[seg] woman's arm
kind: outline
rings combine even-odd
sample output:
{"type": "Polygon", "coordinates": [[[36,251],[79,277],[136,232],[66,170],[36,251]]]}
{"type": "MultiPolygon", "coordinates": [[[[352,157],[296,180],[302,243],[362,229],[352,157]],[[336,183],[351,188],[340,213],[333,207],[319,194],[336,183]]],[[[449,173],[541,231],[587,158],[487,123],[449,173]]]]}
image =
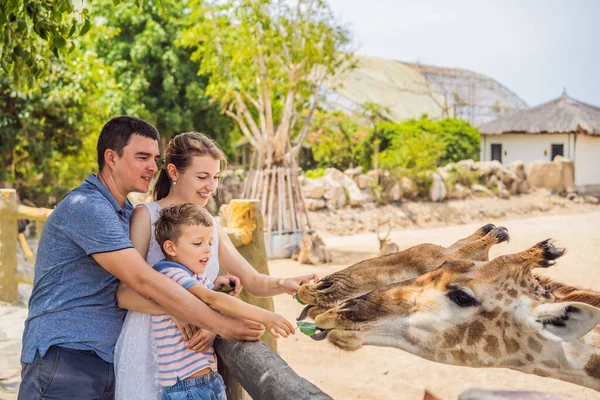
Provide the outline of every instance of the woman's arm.
{"type": "MultiPolygon", "coordinates": [[[[130,223],[130,238],[134,247],[145,260],[150,244],[151,236],[151,220],[149,210],[144,206],[139,206],[134,209],[130,223]]],[[[149,314],[165,314],[164,310],[154,302],[145,298],[136,292],[123,282],[121,282],[118,287],[116,297],[118,306],[129,310],[149,314]]]]}
{"type": "Polygon", "coordinates": [[[229,273],[238,277],[246,290],[253,295],[259,297],[271,297],[283,293],[294,294],[302,284],[318,279],[317,274],[312,274],[291,278],[277,278],[267,275],[258,273],[237,250],[222,227],[218,225],[219,245],[218,253],[219,257],[219,264],[229,273]]]}

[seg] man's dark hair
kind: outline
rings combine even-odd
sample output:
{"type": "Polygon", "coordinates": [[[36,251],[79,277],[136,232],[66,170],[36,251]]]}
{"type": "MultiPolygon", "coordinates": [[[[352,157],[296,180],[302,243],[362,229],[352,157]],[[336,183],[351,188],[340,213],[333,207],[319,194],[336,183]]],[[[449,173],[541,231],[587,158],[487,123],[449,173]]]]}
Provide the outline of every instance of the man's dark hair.
{"type": "Polygon", "coordinates": [[[135,134],[159,141],[159,134],[155,127],[149,123],[139,118],[127,116],[121,116],[110,119],[103,127],[97,142],[97,152],[99,171],[104,167],[104,154],[107,149],[111,149],[117,152],[118,156],[122,156],[123,148],[129,143],[131,136],[135,134]]]}

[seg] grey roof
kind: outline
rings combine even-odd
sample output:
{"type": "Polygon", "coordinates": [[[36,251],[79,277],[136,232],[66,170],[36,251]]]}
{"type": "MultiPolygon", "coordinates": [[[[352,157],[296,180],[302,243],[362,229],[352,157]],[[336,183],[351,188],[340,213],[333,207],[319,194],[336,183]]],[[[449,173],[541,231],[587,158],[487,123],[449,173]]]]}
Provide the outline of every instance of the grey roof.
{"type": "Polygon", "coordinates": [[[477,126],[503,116],[528,108],[527,104],[508,88],[491,78],[476,72],[463,69],[442,67],[428,65],[405,63],[421,73],[439,93],[445,96],[447,102],[454,110],[456,117],[468,121],[477,126]]]}
{"type": "Polygon", "coordinates": [[[544,104],[509,115],[481,125],[479,130],[483,134],[524,133],[567,133],[578,132],[600,136],[600,107],[594,106],[580,102],[570,97],[564,92],[559,98],[544,104]]]}
{"type": "Polygon", "coordinates": [[[389,109],[388,118],[394,121],[400,121],[411,118],[417,118],[423,114],[427,114],[433,118],[442,117],[442,112],[438,104],[444,102],[444,97],[433,88],[428,85],[426,80],[418,71],[400,62],[373,57],[357,56],[358,66],[325,83],[326,90],[323,91],[326,107],[332,109],[339,109],[349,114],[360,112],[361,105],[367,102],[373,102],[389,109]]]}
{"type": "Polygon", "coordinates": [[[390,109],[389,119],[397,122],[410,118],[418,118],[424,113],[434,118],[444,117],[444,109],[448,109],[448,114],[468,121],[476,125],[490,121],[502,115],[508,115],[516,111],[527,108],[527,104],[507,88],[494,80],[474,72],[461,69],[430,66],[364,56],[357,56],[357,67],[325,83],[322,93],[325,99],[325,108],[338,109],[350,114],[360,112],[361,104],[370,101],[390,109]]]}

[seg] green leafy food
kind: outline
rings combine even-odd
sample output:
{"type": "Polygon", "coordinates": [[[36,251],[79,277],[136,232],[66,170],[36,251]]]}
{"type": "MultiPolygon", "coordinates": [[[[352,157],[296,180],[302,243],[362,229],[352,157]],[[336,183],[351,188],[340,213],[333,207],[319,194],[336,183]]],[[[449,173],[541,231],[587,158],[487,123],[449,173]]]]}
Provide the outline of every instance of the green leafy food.
{"type": "Polygon", "coordinates": [[[300,304],[304,305],[307,303],[304,303],[299,297],[297,292],[294,296],[294,297],[300,304]]]}
{"type": "Polygon", "coordinates": [[[228,285],[224,285],[219,291],[224,293],[228,293],[232,291],[233,289],[234,291],[234,288],[228,285]]]}
{"type": "Polygon", "coordinates": [[[300,330],[300,331],[306,335],[311,336],[315,335],[318,329],[315,323],[313,322],[303,322],[299,321],[301,322],[297,322],[297,325],[300,330]]]}

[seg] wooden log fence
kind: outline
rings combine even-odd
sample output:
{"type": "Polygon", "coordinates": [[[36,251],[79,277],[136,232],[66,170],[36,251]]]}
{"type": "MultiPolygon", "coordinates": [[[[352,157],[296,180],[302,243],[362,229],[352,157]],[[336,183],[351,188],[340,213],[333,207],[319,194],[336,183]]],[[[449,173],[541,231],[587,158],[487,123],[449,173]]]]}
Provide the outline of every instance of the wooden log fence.
{"type": "MultiPolygon", "coordinates": [[[[216,346],[220,361],[219,367],[226,383],[228,400],[243,400],[246,395],[244,389],[255,399],[331,399],[315,386],[297,375],[277,354],[277,342],[269,333],[265,333],[259,342],[233,342],[218,340],[216,346]]],[[[18,234],[17,219],[25,219],[36,221],[37,235],[40,236],[45,222],[52,211],[51,209],[28,207],[17,203],[15,189],[0,189],[0,301],[16,301],[18,297],[17,287],[18,283],[33,283],[33,274],[25,275],[17,273],[17,249],[18,241],[25,241],[24,236],[18,234]]],[[[228,235],[242,256],[260,273],[269,274],[265,243],[262,207],[258,200],[232,200],[229,205],[223,208],[222,223],[228,235]]],[[[249,303],[273,311],[274,307],[272,298],[258,298],[243,290],[239,298],[249,303]]],[[[23,247],[25,255],[29,262],[34,261],[34,255],[26,250],[29,246],[23,247]]]]}
{"type": "MultiPolygon", "coordinates": [[[[36,208],[23,205],[17,203],[17,198],[15,189],[0,189],[0,301],[10,302],[18,300],[18,293],[17,288],[19,283],[32,283],[33,276],[30,274],[22,274],[17,272],[17,247],[18,241],[24,242],[24,237],[19,237],[18,232],[17,219],[25,219],[36,221],[37,235],[40,235],[44,224],[52,210],[45,208],[36,208]]],[[[25,255],[31,263],[33,254],[29,251],[28,247],[23,247],[25,255]]]]}

